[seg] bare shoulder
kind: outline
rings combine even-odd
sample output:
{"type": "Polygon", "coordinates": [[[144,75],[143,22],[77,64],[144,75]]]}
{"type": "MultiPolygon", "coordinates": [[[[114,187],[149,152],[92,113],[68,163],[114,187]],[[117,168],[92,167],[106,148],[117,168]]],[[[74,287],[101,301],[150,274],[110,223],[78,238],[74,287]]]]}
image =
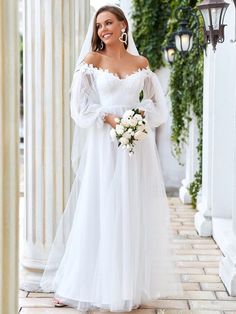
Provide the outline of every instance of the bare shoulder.
{"type": "Polygon", "coordinates": [[[101,59],[101,54],[98,54],[100,53],[93,51],[95,52],[89,52],[86,56],[83,61],[88,64],[91,64],[95,66],[96,67],[98,67],[100,63],[101,59]]]}
{"type": "Polygon", "coordinates": [[[149,67],[149,62],[147,58],[143,56],[140,55],[138,56],[133,57],[136,59],[138,69],[139,68],[144,68],[149,67]]]}

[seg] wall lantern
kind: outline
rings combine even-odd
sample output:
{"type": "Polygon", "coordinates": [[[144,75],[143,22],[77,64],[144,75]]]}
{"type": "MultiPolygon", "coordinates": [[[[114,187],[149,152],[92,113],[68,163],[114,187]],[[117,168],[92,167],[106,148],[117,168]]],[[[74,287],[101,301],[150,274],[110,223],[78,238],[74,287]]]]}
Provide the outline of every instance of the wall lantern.
{"type": "Polygon", "coordinates": [[[173,36],[172,38],[167,45],[163,50],[164,50],[164,54],[166,61],[170,64],[172,64],[174,62],[176,53],[176,48],[174,43],[173,36]]]}
{"type": "Polygon", "coordinates": [[[188,23],[186,20],[182,20],[180,23],[179,29],[175,32],[175,42],[177,50],[184,56],[192,49],[193,43],[193,34],[191,30],[187,28],[188,23]]]}
{"type": "Polygon", "coordinates": [[[188,28],[188,24],[191,16],[192,17],[193,17],[196,27],[196,42],[199,56],[201,48],[205,49],[205,45],[200,45],[199,37],[199,33],[200,25],[198,16],[190,6],[179,6],[181,7],[177,7],[174,14],[176,19],[179,23],[179,27],[177,31],[173,33],[175,40],[175,44],[177,49],[181,54],[183,57],[187,55],[188,52],[190,52],[193,46],[193,34],[192,29],[188,28]]]}
{"type": "Polygon", "coordinates": [[[227,3],[223,0],[205,0],[200,3],[197,7],[200,11],[204,20],[204,28],[205,42],[209,44],[210,43],[212,43],[213,49],[215,52],[217,43],[221,43],[224,42],[224,27],[226,26],[224,23],[224,19],[226,11],[229,5],[228,3],[227,3]]]}

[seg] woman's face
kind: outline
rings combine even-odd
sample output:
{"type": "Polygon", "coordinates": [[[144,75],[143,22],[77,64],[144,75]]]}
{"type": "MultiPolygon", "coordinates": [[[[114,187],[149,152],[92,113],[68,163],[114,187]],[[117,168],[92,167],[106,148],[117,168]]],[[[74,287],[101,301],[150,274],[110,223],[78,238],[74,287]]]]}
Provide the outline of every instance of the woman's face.
{"type": "Polygon", "coordinates": [[[126,25],[125,25],[124,21],[119,21],[115,15],[108,11],[104,11],[99,14],[96,21],[97,33],[100,39],[106,44],[111,44],[117,42],[122,33],[120,29],[125,28],[126,25]]]}

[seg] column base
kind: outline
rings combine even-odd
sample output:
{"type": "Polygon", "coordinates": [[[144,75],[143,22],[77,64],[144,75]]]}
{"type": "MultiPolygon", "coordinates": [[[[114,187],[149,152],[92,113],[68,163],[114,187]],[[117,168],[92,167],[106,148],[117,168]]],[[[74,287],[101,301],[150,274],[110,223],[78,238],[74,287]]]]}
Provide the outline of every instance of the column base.
{"type": "Polygon", "coordinates": [[[182,203],[185,204],[190,204],[192,203],[192,199],[188,189],[188,184],[186,184],[186,180],[184,180],[186,179],[182,180],[182,185],[179,190],[179,197],[182,203]]]}
{"type": "Polygon", "coordinates": [[[179,197],[182,203],[186,205],[191,204],[192,204],[192,200],[191,195],[190,195],[188,190],[185,186],[181,186],[181,188],[179,190],[179,197]]]}
{"type": "Polygon", "coordinates": [[[201,203],[198,207],[199,212],[196,213],[194,217],[194,221],[195,227],[199,235],[204,237],[211,236],[212,234],[212,219],[209,211],[206,211],[202,209],[202,205],[201,203]]]}
{"type": "Polygon", "coordinates": [[[19,288],[22,290],[30,292],[38,292],[42,291],[42,290],[40,286],[40,281],[42,276],[42,272],[37,271],[39,270],[34,270],[34,271],[31,269],[28,270],[24,268],[20,270],[20,273],[19,288]]]}
{"type": "Polygon", "coordinates": [[[219,275],[223,282],[226,287],[227,290],[231,297],[232,296],[236,296],[236,266],[230,256],[226,256],[221,258],[219,268],[219,275]]]}

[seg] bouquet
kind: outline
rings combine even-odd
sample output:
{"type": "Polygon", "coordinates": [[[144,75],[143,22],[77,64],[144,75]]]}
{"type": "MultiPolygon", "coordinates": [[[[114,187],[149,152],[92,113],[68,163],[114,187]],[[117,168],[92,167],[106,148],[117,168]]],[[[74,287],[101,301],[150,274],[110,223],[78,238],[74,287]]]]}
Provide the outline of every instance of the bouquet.
{"type": "Polygon", "coordinates": [[[139,109],[137,108],[135,109],[127,110],[123,115],[121,118],[115,118],[116,123],[117,121],[116,128],[111,128],[110,134],[113,141],[115,141],[116,138],[118,142],[118,146],[120,146],[125,149],[128,149],[129,152],[129,156],[132,156],[134,152],[134,147],[136,142],[143,140],[147,134],[146,120],[142,116],[139,109]]]}

